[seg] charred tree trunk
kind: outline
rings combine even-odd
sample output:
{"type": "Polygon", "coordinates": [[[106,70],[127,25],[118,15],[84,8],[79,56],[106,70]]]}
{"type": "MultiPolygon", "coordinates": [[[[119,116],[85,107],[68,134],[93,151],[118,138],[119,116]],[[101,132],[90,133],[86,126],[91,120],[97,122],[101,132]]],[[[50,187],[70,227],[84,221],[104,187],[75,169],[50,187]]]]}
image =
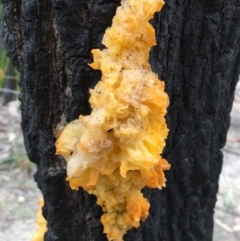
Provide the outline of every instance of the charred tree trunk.
{"type": "MultiPolygon", "coordinates": [[[[175,241],[179,240],[190,241],[212,241],[214,208],[223,158],[221,150],[225,143],[230,120],[230,114],[235,86],[239,76],[240,52],[240,0],[167,0],[161,13],[156,14],[152,22],[156,30],[157,44],[152,51],[150,60],[152,68],[166,84],[166,91],[171,98],[167,118],[170,131],[164,155],[172,165],[171,169],[167,174],[167,187],[162,190],[143,189],[144,194],[150,201],[151,205],[149,218],[138,229],[129,231],[124,237],[124,241],[175,241]]],[[[110,25],[120,0],[2,0],[4,5],[3,28],[3,37],[10,57],[20,72],[22,123],[26,149],[30,160],[37,165],[36,181],[43,194],[45,202],[43,213],[48,222],[48,231],[45,236],[45,241],[107,241],[100,222],[101,208],[96,205],[95,198],[82,190],[72,191],[66,181],[66,165],[63,159],[55,155],[55,128],[64,115],[68,121],[78,118],[79,114],[90,114],[90,109],[88,101],[89,95],[88,89],[94,86],[101,77],[101,72],[92,70],[88,65],[92,59],[90,52],[92,48],[103,48],[101,41],[105,29],[110,25]]]]}

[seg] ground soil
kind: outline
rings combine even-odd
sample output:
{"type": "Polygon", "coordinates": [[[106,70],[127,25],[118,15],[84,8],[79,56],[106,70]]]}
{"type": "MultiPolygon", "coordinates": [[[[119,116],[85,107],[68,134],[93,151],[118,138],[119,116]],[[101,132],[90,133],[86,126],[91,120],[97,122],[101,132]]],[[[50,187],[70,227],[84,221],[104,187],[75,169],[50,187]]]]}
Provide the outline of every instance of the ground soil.
{"type": "MultiPolygon", "coordinates": [[[[35,166],[29,162],[24,150],[23,139],[20,127],[20,114],[18,101],[14,101],[5,106],[0,106],[0,211],[1,215],[0,222],[0,241],[26,241],[30,239],[36,228],[35,223],[36,221],[35,216],[38,208],[37,201],[41,195],[33,179],[33,175],[35,171],[35,166]]],[[[224,157],[224,162],[222,172],[219,183],[219,188],[218,199],[215,210],[214,224],[214,241],[235,241],[240,240],[240,155],[240,81],[237,86],[233,108],[231,114],[231,126],[228,133],[227,144],[223,149],[224,157]]]]}

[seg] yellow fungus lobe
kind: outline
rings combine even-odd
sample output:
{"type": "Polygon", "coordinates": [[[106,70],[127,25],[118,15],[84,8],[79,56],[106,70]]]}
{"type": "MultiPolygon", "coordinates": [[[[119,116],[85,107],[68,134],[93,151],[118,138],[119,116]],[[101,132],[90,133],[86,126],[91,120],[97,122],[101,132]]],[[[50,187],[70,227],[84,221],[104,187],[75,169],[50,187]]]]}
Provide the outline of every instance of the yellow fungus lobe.
{"type": "Polygon", "coordinates": [[[37,230],[33,235],[31,239],[31,241],[43,241],[44,239],[44,235],[47,230],[47,223],[42,214],[42,208],[44,204],[43,198],[40,198],[38,202],[39,208],[38,212],[37,213],[37,225],[38,229],[37,230]]]}
{"type": "Polygon", "coordinates": [[[67,179],[72,189],[76,189],[80,187],[97,197],[97,202],[102,208],[104,213],[101,219],[106,234],[109,240],[116,241],[122,241],[125,233],[133,227],[138,228],[141,220],[145,220],[148,215],[149,203],[140,190],[146,186],[152,188],[162,188],[165,184],[164,170],[169,170],[170,166],[167,161],[160,157],[168,134],[168,129],[164,118],[169,101],[168,97],[164,90],[164,83],[158,79],[157,75],[152,72],[148,61],[150,49],[156,42],[154,29],[149,22],[155,12],[160,10],[164,4],[162,0],[123,0],[120,7],[118,7],[111,27],[106,30],[102,43],[107,47],[103,50],[96,49],[92,50],[94,61],[90,66],[95,69],[101,70],[102,78],[94,88],[90,90],[90,102],[93,112],[87,116],[82,116],[67,125],[62,132],[56,143],[56,154],[63,156],[68,163],[67,168],[67,179]]]}

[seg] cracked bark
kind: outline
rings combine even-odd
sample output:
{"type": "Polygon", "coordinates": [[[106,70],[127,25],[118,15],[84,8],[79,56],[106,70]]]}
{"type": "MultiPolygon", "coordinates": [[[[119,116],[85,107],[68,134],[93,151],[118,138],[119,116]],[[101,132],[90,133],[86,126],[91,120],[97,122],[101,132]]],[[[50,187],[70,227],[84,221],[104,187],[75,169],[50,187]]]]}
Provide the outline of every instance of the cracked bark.
{"type": "MultiPolygon", "coordinates": [[[[150,60],[152,68],[166,84],[166,92],[171,96],[167,119],[170,130],[164,155],[173,166],[167,174],[167,187],[162,190],[143,189],[144,194],[150,201],[151,205],[149,218],[137,229],[133,229],[124,236],[124,241],[168,241],[172,240],[207,241],[212,240],[214,207],[218,188],[218,180],[222,165],[223,156],[221,150],[225,143],[230,120],[230,114],[235,86],[239,76],[240,14],[240,1],[226,0],[167,0],[161,13],[157,13],[152,21],[156,30],[157,44],[152,50],[150,60]]],[[[43,213],[48,222],[48,231],[45,235],[45,241],[107,241],[100,222],[101,208],[96,205],[94,197],[81,190],[77,191],[71,190],[66,181],[65,160],[55,155],[55,128],[64,115],[69,122],[81,114],[90,114],[88,89],[94,86],[101,77],[101,73],[90,68],[88,64],[92,59],[90,52],[92,48],[103,48],[101,41],[105,29],[110,25],[120,0],[24,0],[2,0],[4,6],[3,35],[8,54],[20,72],[22,123],[26,149],[30,160],[38,166],[35,179],[44,196],[45,202],[43,213]]]]}

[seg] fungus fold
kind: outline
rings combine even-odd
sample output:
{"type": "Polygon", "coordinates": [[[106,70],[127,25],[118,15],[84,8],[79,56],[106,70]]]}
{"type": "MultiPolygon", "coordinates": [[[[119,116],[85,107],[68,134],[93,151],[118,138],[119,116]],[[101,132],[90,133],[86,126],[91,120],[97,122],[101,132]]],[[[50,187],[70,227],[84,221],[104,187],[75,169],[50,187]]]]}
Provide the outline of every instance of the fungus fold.
{"type": "Polygon", "coordinates": [[[106,30],[102,42],[107,48],[103,50],[95,49],[91,50],[95,61],[90,66],[94,69],[102,70],[102,78],[90,92],[91,96],[89,101],[93,110],[89,116],[82,116],[65,126],[56,143],[56,154],[63,156],[67,162],[67,179],[72,189],[77,189],[81,187],[89,193],[96,195],[98,204],[102,207],[104,214],[100,217],[109,241],[123,241],[123,235],[130,229],[139,227],[141,220],[145,220],[148,216],[149,204],[148,200],[144,198],[141,189],[146,186],[150,188],[163,188],[166,181],[163,171],[169,170],[170,165],[161,155],[168,133],[165,117],[169,100],[167,95],[164,91],[164,82],[160,81],[156,74],[152,72],[148,61],[151,47],[156,44],[154,29],[149,22],[155,12],[160,11],[164,3],[162,0],[123,0],[118,8],[112,22],[112,26],[106,30]]]}

